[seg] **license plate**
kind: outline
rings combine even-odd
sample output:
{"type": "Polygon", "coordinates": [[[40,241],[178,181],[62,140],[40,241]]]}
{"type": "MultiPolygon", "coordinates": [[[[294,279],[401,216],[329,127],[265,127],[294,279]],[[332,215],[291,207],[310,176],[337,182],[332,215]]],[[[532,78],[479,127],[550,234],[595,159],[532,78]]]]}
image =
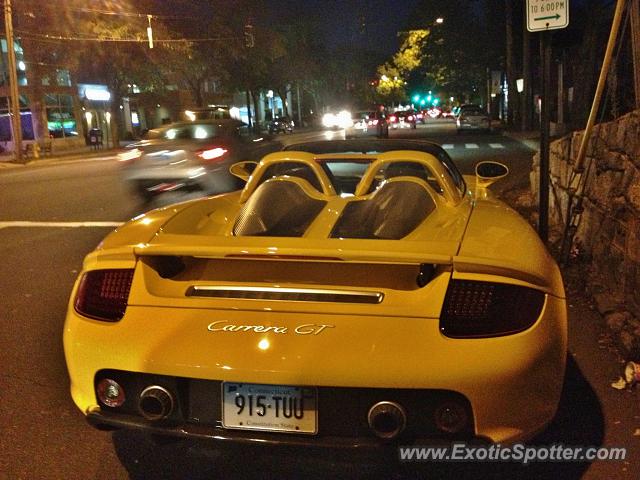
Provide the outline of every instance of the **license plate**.
{"type": "Polygon", "coordinates": [[[252,430],[279,431],[283,432],[313,434],[317,433],[317,389],[313,387],[306,387],[254,384],[234,383],[224,382],[222,386],[223,390],[222,420],[225,428],[252,430]]]}

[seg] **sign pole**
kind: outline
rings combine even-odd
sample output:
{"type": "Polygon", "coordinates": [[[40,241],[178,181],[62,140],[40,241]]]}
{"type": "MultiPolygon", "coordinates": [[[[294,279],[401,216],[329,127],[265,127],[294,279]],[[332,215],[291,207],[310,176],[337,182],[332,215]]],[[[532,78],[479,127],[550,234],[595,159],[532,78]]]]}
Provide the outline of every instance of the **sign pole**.
{"type": "Polygon", "coordinates": [[[540,52],[542,67],[542,75],[543,79],[542,88],[541,122],[540,131],[540,151],[539,186],[539,213],[538,232],[541,239],[546,245],[548,241],[549,215],[549,148],[550,126],[550,119],[549,115],[551,83],[551,32],[545,31],[540,34],[540,52]]]}
{"type": "Polygon", "coordinates": [[[548,242],[549,226],[549,163],[550,117],[549,113],[551,88],[551,30],[566,28],[569,23],[569,0],[526,0],[526,9],[527,31],[532,32],[540,32],[540,54],[542,70],[542,103],[541,107],[539,185],[539,209],[538,232],[541,239],[545,244],[548,242]]]}

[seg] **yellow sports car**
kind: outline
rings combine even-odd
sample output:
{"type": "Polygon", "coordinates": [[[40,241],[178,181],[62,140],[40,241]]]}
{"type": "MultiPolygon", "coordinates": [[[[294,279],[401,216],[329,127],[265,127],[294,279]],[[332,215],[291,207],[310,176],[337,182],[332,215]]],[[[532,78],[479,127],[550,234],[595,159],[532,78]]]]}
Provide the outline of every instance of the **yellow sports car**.
{"type": "Polygon", "coordinates": [[[115,230],[88,256],[72,292],[64,332],[64,346],[73,400],[95,427],[141,429],[155,434],[208,439],[219,442],[375,448],[439,441],[516,442],[530,438],[546,426],[555,414],[563,382],[567,340],[565,295],[559,269],[527,222],[489,192],[488,185],[507,174],[505,165],[481,161],[474,176],[462,177],[442,147],[422,141],[364,139],[295,145],[256,162],[241,162],[230,169],[247,183],[241,191],[181,203],[142,214],[115,230]]]}

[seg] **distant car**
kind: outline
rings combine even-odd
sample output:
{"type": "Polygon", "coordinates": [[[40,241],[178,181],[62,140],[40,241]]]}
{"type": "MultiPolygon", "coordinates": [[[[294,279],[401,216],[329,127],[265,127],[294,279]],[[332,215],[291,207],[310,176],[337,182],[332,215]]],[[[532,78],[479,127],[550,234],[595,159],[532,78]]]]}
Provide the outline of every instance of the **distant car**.
{"type": "Polygon", "coordinates": [[[207,107],[200,107],[188,109],[182,112],[183,121],[215,120],[226,119],[231,119],[230,108],[225,105],[212,105],[207,107]]]}
{"type": "Polygon", "coordinates": [[[294,122],[291,118],[287,117],[276,117],[267,124],[267,129],[270,134],[285,133],[293,133],[294,129],[294,122]]]}
{"type": "Polygon", "coordinates": [[[448,118],[455,119],[456,116],[453,110],[442,110],[441,115],[442,118],[448,118]]]}
{"type": "Polygon", "coordinates": [[[399,117],[402,124],[407,128],[415,129],[417,125],[418,118],[416,112],[408,110],[403,112],[399,112],[399,117]]]}
{"type": "Polygon", "coordinates": [[[225,192],[239,188],[243,185],[229,171],[229,167],[238,161],[261,158],[265,154],[280,148],[279,144],[260,137],[251,135],[246,125],[240,121],[229,119],[221,119],[174,123],[149,131],[146,138],[134,144],[119,156],[123,171],[124,178],[145,201],[150,201],[155,197],[168,192],[198,192],[204,195],[225,192]]]}
{"type": "Polygon", "coordinates": [[[458,133],[468,130],[478,130],[488,132],[491,128],[490,118],[485,109],[477,105],[464,105],[461,106],[456,119],[457,129],[458,133]]]}
{"type": "Polygon", "coordinates": [[[397,129],[408,128],[415,129],[417,120],[416,114],[412,111],[402,111],[394,113],[390,117],[390,125],[392,129],[397,129]]]}
{"type": "Polygon", "coordinates": [[[108,235],[86,258],[72,292],[64,329],[64,349],[74,403],[95,427],[134,429],[164,443],[164,437],[201,439],[200,448],[237,447],[239,462],[250,453],[241,446],[313,448],[347,452],[376,451],[397,454],[399,446],[490,442],[507,444],[529,440],[553,420],[562,391],[567,350],[566,300],[560,270],[528,222],[492,195],[489,185],[508,174],[505,165],[487,161],[477,164],[475,176],[462,177],[444,149],[428,142],[364,139],[295,144],[255,162],[234,164],[233,172],[248,181],[242,191],[177,204],[140,215],[108,235]]]}
{"type": "Polygon", "coordinates": [[[375,112],[371,111],[360,111],[356,112],[352,115],[353,123],[353,128],[357,130],[367,131],[370,128],[374,127],[377,123],[375,112]]]}
{"type": "Polygon", "coordinates": [[[442,110],[438,107],[431,107],[427,112],[427,113],[429,117],[434,119],[436,118],[440,118],[442,115],[442,110]]]}
{"type": "Polygon", "coordinates": [[[352,125],[346,129],[345,136],[349,138],[365,135],[372,135],[376,133],[376,128],[379,120],[376,117],[376,112],[372,111],[359,111],[352,114],[352,125]]]}

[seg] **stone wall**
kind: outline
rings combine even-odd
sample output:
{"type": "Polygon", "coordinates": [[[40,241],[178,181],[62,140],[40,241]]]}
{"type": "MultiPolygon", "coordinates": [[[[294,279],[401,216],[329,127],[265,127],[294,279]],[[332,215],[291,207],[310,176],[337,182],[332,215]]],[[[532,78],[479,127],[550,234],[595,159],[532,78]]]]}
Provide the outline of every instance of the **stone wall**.
{"type": "MultiPolygon", "coordinates": [[[[589,171],[584,182],[584,211],[574,241],[574,253],[585,259],[589,264],[588,290],[593,294],[599,309],[605,316],[610,326],[620,333],[620,339],[625,349],[640,354],[640,295],[640,109],[613,121],[596,126],[590,139],[585,166],[589,171]]],[[[577,184],[574,168],[583,132],[575,132],[552,142],[550,150],[551,191],[550,196],[550,239],[559,241],[564,227],[569,196],[577,184]]],[[[539,156],[535,156],[531,178],[533,198],[538,198],[539,156]]]]}

